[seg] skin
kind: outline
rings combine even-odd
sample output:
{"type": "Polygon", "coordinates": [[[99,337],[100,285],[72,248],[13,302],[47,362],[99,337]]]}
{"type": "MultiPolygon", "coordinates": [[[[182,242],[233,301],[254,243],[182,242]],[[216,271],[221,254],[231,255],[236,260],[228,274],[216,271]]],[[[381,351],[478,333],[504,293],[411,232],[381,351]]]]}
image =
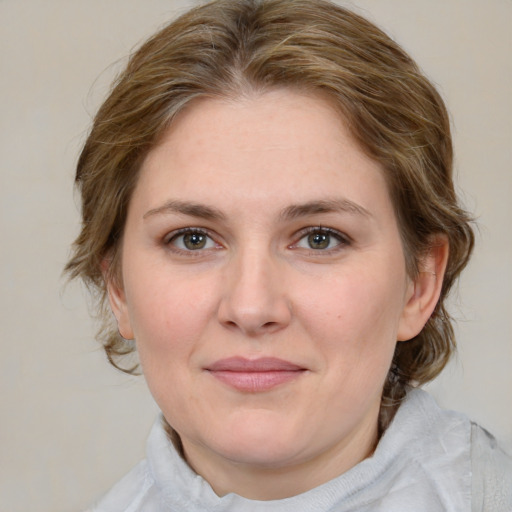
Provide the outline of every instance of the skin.
{"type": "Polygon", "coordinates": [[[340,475],[371,454],[377,442],[380,398],[397,340],[408,340],[419,332],[431,314],[439,295],[447,252],[446,245],[440,244],[421,262],[425,272],[413,280],[407,275],[399,230],[381,167],[358,148],[337,112],[322,98],[281,90],[235,100],[201,99],[182,112],[144,162],[128,213],[122,248],[122,283],[109,283],[111,305],[123,337],[136,339],[142,367],[150,389],[170,425],[179,433],[188,463],[211,484],[217,495],[235,492],[249,498],[267,500],[296,495],[340,475]],[[215,361],[235,356],[250,360],[271,356],[300,366],[297,376],[267,390],[238,390],[220,380],[208,370],[215,361]]]}

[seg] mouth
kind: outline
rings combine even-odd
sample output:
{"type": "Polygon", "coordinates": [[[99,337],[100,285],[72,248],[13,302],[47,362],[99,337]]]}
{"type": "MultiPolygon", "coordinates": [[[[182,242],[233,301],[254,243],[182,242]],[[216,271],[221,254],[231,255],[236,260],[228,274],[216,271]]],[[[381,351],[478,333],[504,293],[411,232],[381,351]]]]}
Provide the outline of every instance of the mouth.
{"type": "Polygon", "coordinates": [[[233,357],[216,361],[216,362],[204,369],[208,372],[216,379],[240,392],[253,393],[268,391],[278,386],[284,385],[293,381],[306,373],[307,369],[285,360],[274,358],[262,358],[251,360],[240,357],[233,357]]]}

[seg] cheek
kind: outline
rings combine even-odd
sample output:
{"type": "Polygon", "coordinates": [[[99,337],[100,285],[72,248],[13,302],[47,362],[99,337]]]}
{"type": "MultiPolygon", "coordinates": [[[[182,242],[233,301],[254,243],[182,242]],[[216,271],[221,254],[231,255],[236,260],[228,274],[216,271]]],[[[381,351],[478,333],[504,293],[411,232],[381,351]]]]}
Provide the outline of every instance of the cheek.
{"type": "Polygon", "coordinates": [[[193,349],[193,342],[197,340],[214,308],[212,293],[204,293],[208,288],[204,282],[185,279],[167,277],[164,273],[158,272],[153,277],[148,272],[143,280],[133,282],[127,289],[127,295],[130,317],[141,359],[156,358],[171,359],[176,354],[193,349]]]}
{"type": "Polygon", "coordinates": [[[205,293],[195,293],[196,287],[187,283],[181,285],[174,280],[166,281],[160,278],[155,285],[146,286],[143,293],[139,290],[133,289],[134,295],[137,299],[131,303],[131,314],[138,354],[144,376],[151,393],[168,419],[174,418],[175,411],[185,412],[195,400],[191,379],[195,376],[191,371],[191,361],[203,342],[207,321],[211,313],[211,302],[205,293]]]}
{"type": "Polygon", "coordinates": [[[400,316],[403,308],[403,288],[397,285],[400,281],[400,276],[385,278],[374,272],[363,271],[349,273],[329,279],[328,288],[317,282],[314,287],[309,286],[309,293],[305,295],[300,306],[305,326],[331,356],[345,365],[353,364],[357,360],[358,364],[378,366],[380,361],[386,367],[390,354],[394,350],[400,316]]]}

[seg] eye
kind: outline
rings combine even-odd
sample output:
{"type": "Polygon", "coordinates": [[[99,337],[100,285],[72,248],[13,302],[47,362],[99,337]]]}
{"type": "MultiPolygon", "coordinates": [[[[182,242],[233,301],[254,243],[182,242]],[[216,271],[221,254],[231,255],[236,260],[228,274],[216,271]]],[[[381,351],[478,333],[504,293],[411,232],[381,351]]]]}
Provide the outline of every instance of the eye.
{"type": "Polygon", "coordinates": [[[298,241],[294,246],[295,247],[311,250],[326,251],[338,248],[340,246],[348,245],[349,241],[347,237],[336,231],[328,228],[316,227],[318,228],[309,228],[303,236],[298,241]]]}
{"type": "Polygon", "coordinates": [[[203,231],[195,229],[185,229],[171,235],[166,243],[173,246],[177,249],[184,251],[195,251],[216,248],[217,246],[214,240],[203,231]]]}

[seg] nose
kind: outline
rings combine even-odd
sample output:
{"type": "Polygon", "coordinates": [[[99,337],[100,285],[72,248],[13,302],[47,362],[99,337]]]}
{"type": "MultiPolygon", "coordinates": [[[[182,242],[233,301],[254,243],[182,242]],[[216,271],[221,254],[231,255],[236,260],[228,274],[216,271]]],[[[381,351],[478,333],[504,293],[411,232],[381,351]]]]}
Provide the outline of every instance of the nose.
{"type": "Polygon", "coordinates": [[[234,256],[226,271],[223,287],[223,294],[219,305],[218,314],[219,322],[229,329],[241,331],[246,336],[255,337],[276,332],[284,328],[290,323],[292,314],[291,304],[287,297],[285,282],[280,262],[268,252],[248,248],[242,253],[234,256]]]}

